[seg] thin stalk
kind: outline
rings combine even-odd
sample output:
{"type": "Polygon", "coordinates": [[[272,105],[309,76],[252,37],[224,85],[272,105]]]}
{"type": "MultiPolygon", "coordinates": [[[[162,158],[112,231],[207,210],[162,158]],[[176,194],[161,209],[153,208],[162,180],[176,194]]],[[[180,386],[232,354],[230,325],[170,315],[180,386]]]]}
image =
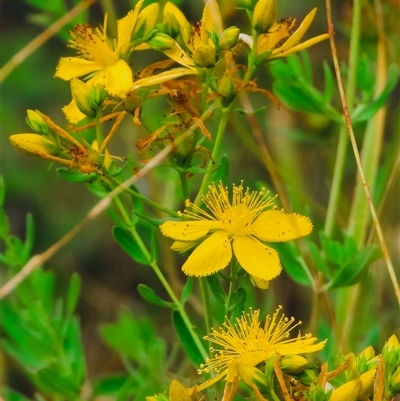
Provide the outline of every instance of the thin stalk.
{"type": "MultiPolygon", "coordinates": [[[[328,205],[324,229],[325,236],[331,237],[338,209],[341,191],[340,190],[342,184],[344,168],[349,140],[345,124],[340,128],[338,147],[336,157],[331,190],[328,205]]],[[[346,89],[346,96],[349,113],[353,110],[355,89],[356,69],[359,52],[360,26],[361,22],[361,6],[362,0],[353,0],[353,16],[351,34],[349,56],[349,62],[346,89]]],[[[333,27],[330,22],[331,17],[330,6],[330,0],[326,0],[326,4],[328,17],[328,28],[333,36],[333,27]]]]}
{"type": "Polygon", "coordinates": [[[231,271],[230,282],[229,286],[228,295],[225,306],[225,316],[228,316],[229,308],[230,307],[233,295],[236,289],[236,284],[238,269],[236,261],[234,257],[231,261],[231,271]]]}
{"type": "Polygon", "coordinates": [[[199,281],[201,296],[203,303],[205,319],[206,331],[210,332],[213,325],[212,313],[210,299],[209,293],[208,284],[205,277],[201,277],[200,276],[199,281]]]}
{"type": "Polygon", "coordinates": [[[400,288],[396,276],[393,265],[390,258],[382,231],[371,196],[368,184],[366,180],[353,130],[345,93],[342,81],[341,74],[337,57],[336,46],[334,41],[333,26],[331,16],[330,0],[326,0],[327,4],[327,9],[328,25],[330,37],[330,41],[333,59],[338,86],[343,108],[346,123],[357,167],[364,189],[370,211],[379,241],[382,252],[393,287],[394,293],[400,307],[400,288]]]}
{"type": "MultiPolygon", "coordinates": [[[[193,330],[193,326],[191,322],[184,309],[184,307],[180,301],[176,296],[170,285],[164,276],[155,260],[149,263],[150,265],[163,286],[175,305],[176,308],[180,313],[185,325],[203,358],[206,358],[208,355],[203,346],[203,345],[196,334],[193,330]]],[[[137,232],[134,226],[131,226],[129,230],[133,238],[143,254],[148,260],[152,260],[151,254],[148,250],[141,237],[137,232]]],[[[119,197],[115,197],[114,200],[124,219],[127,224],[131,224],[130,218],[124,206],[120,200],[119,197]]]]}

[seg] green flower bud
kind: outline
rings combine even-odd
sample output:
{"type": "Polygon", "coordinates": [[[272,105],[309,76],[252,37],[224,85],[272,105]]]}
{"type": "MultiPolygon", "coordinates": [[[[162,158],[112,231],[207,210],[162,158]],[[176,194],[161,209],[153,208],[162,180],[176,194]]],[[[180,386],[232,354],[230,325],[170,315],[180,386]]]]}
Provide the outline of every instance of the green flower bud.
{"type": "Polygon", "coordinates": [[[56,142],[47,137],[38,134],[26,133],[11,135],[9,139],[11,143],[15,148],[24,153],[30,156],[44,157],[40,155],[57,155],[59,151],[59,147],[56,142]]]}
{"type": "Polygon", "coordinates": [[[287,355],[282,357],[280,361],[280,365],[281,369],[284,373],[292,375],[296,375],[304,371],[308,364],[308,363],[307,359],[302,356],[298,355],[287,355]]]}
{"type": "Polygon", "coordinates": [[[400,365],[391,376],[389,384],[389,389],[392,394],[392,395],[399,394],[400,394],[400,365]]]}
{"type": "Polygon", "coordinates": [[[361,380],[357,379],[344,384],[333,391],[330,398],[329,397],[329,401],[355,401],[358,399],[358,395],[361,389],[361,380]]]}
{"type": "Polygon", "coordinates": [[[150,47],[155,50],[161,51],[169,49],[173,47],[175,43],[175,41],[169,36],[165,34],[161,33],[158,33],[155,35],[147,42],[150,47]]]}
{"type": "Polygon", "coordinates": [[[233,81],[231,77],[227,75],[224,75],[219,82],[218,87],[218,91],[223,97],[227,98],[233,94],[234,92],[234,85],[233,81]]]}
{"type": "Polygon", "coordinates": [[[72,96],[80,112],[91,118],[96,118],[96,108],[93,108],[89,100],[91,93],[91,89],[82,81],[76,78],[71,78],[71,88],[72,96]]]}
{"type": "Polygon", "coordinates": [[[197,47],[196,47],[193,53],[193,59],[195,62],[199,67],[209,68],[215,65],[216,63],[216,55],[215,48],[212,47],[205,44],[201,44],[197,47]]]}
{"type": "Polygon", "coordinates": [[[229,50],[237,44],[239,36],[240,31],[239,28],[235,27],[230,27],[222,32],[220,36],[218,41],[219,43],[219,47],[223,50],[229,50]]]}
{"type": "Polygon", "coordinates": [[[260,34],[268,32],[271,26],[276,22],[278,13],[277,4],[276,0],[259,0],[256,5],[254,9],[253,20],[252,24],[255,31],[260,34]]]}
{"type": "Polygon", "coordinates": [[[104,101],[106,97],[106,92],[104,88],[100,85],[94,85],[96,86],[92,87],[88,98],[89,104],[91,108],[97,111],[104,101]]]}
{"type": "Polygon", "coordinates": [[[394,372],[400,364],[400,345],[396,335],[393,334],[385,344],[382,350],[382,356],[385,362],[386,366],[386,371],[390,374],[394,372]]]}
{"type": "Polygon", "coordinates": [[[39,132],[46,134],[48,133],[48,126],[44,121],[41,115],[36,111],[29,109],[28,108],[27,113],[26,122],[34,131],[39,132]]]}
{"type": "Polygon", "coordinates": [[[331,391],[332,390],[327,390],[318,385],[313,385],[311,386],[310,395],[310,401],[328,401],[330,397],[331,391]]]}
{"type": "Polygon", "coordinates": [[[309,386],[317,381],[317,377],[313,371],[314,370],[309,369],[305,369],[307,370],[302,371],[297,377],[300,382],[305,385],[309,386]]]}

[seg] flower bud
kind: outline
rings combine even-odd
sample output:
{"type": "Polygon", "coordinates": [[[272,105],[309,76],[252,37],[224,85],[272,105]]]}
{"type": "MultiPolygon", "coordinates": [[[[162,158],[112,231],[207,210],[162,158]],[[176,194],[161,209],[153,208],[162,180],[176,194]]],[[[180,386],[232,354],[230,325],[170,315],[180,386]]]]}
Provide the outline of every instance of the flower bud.
{"type": "Polygon", "coordinates": [[[26,122],[33,130],[37,132],[41,132],[47,134],[48,132],[48,126],[44,121],[41,115],[36,111],[30,110],[32,109],[28,109],[27,112],[26,122]]]}
{"type": "Polygon", "coordinates": [[[215,65],[216,61],[216,53],[214,48],[203,43],[201,43],[195,49],[193,53],[193,59],[198,66],[200,67],[209,68],[215,65]]]}
{"type": "Polygon", "coordinates": [[[95,86],[91,88],[88,100],[91,108],[97,111],[104,101],[106,97],[106,92],[103,86],[99,85],[95,85],[95,86]]]}
{"type": "Polygon", "coordinates": [[[224,75],[219,82],[218,87],[218,93],[220,93],[223,97],[227,98],[233,94],[234,92],[234,85],[233,81],[231,77],[227,75],[224,75]]]}
{"type": "Polygon", "coordinates": [[[360,375],[359,379],[361,383],[361,388],[358,397],[362,399],[367,398],[372,398],[371,396],[373,389],[374,382],[376,373],[376,369],[372,369],[360,375]]]}
{"type": "Polygon", "coordinates": [[[329,390],[327,390],[318,385],[314,385],[316,386],[312,386],[310,390],[310,401],[327,401],[329,400],[331,391],[329,390]]]}
{"type": "Polygon", "coordinates": [[[303,384],[307,386],[309,386],[317,381],[317,377],[314,372],[310,369],[306,369],[299,374],[297,378],[303,384]]]}
{"type": "Polygon", "coordinates": [[[280,365],[281,369],[284,373],[292,375],[296,375],[304,371],[308,364],[308,363],[307,359],[302,356],[298,355],[286,355],[282,357],[280,361],[280,365]]]}
{"type": "Polygon", "coordinates": [[[159,3],[153,3],[148,6],[141,11],[139,15],[133,31],[134,38],[144,38],[149,31],[155,26],[158,17],[159,7],[159,3]]]}
{"type": "Polygon", "coordinates": [[[220,36],[218,41],[219,43],[219,47],[223,50],[229,50],[237,44],[239,37],[240,30],[236,27],[230,27],[222,32],[220,36]]]}
{"type": "Polygon", "coordinates": [[[71,78],[71,91],[73,99],[80,112],[87,116],[91,118],[96,118],[96,110],[90,105],[89,98],[91,93],[91,89],[82,81],[76,78],[71,78]]]}
{"type": "Polygon", "coordinates": [[[236,366],[237,371],[240,377],[246,384],[252,388],[256,387],[258,389],[262,392],[266,392],[270,391],[271,387],[271,382],[270,378],[264,373],[260,370],[253,366],[250,366],[245,364],[237,363],[236,366]]]}
{"type": "Polygon", "coordinates": [[[47,137],[38,134],[26,133],[11,135],[9,139],[12,145],[20,151],[30,156],[39,156],[40,158],[41,154],[48,155],[54,155],[58,153],[59,149],[58,145],[53,141],[47,137]]]}
{"type": "Polygon", "coordinates": [[[175,43],[175,41],[169,36],[165,34],[161,33],[158,33],[155,35],[147,42],[150,47],[155,50],[160,51],[167,50],[171,48],[172,48],[175,43]]]}
{"type": "Polygon", "coordinates": [[[385,362],[386,367],[386,371],[390,374],[394,372],[400,364],[400,345],[396,335],[393,334],[385,344],[382,350],[382,356],[385,362]]]}
{"type": "Polygon", "coordinates": [[[344,384],[333,391],[330,398],[329,397],[329,401],[356,401],[361,388],[361,380],[357,379],[344,384]]]}
{"type": "Polygon", "coordinates": [[[400,365],[391,376],[389,384],[389,389],[392,394],[392,395],[399,394],[400,394],[400,365]]]}
{"type": "Polygon", "coordinates": [[[361,374],[362,374],[370,370],[375,366],[377,362],[377,358],[375,356],[375,351],[372,346],[370,346],[366,348],[358,355],[357,360],[357,366],[360,373],[361,374]]]}
{"type": "Polygon", "coordinates": [[[184,15],[180,9],[171,2],[167,2],[164,7],[164,18],[163,31],[173,38],[176,38],[182,31],[182,35],[185,41],[189,38],[191,30],[191,26],[184,15]]]}
{"type": "Polygon", "coordinates": [[[253,27],[256,32],[260,34],[268,32],[271,26],[276,22],[278,13],[277,4],[276,0],[259,0],[256,5],[254,9],[253,20],[253,27]]]}

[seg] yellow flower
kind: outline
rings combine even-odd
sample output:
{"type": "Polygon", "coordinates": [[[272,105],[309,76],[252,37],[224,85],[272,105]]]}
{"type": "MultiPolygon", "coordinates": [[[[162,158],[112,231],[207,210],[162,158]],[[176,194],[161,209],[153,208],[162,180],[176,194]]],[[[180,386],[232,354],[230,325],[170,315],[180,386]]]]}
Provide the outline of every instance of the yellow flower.
{"type": "Polygon", "coordinates": [[[70,42],[70,47],[77,49],[81,56],[79,57],[65,57],[61,58],[57,67],[55,76],[65,80],[70,80],[73,78],[91,74],[91,78],[86,82],[91,87],[99,83],[103,87],[112,95],[123,97],[133,88],[133,84],[132,71],[125,59],[129,56],[131,50],[131,36],[134,31],[135,25],[145,9],[139,15],[139,12],[144,0],[140,0],[135,7],[135,9],[131,11],[123,18],[118,20],[117,33],[118,35],[116,40],[110,40],[106,35],[106,20],[103,29],[97,29],[92,30],[88,25],[77,25],[75,29],[71,34],[73,38],[70,42]]]}
{"type": "MultiPolygon", "coordinates": [[[[298,28],[292,33],[296,20],[291,18],[281,20],[280,22],[275,22],[271,27],[267,33],[260,34],[257,39],[256,48],[256,53],[259,58],[259,62],[264,62],[272,59],[289,56],[288,55],[305,49],[321,41],[329,38],[329,34],[323,34],[310,39],[304,42],[300,42],[306,32],[314,19],[317,10],[315,7],[304,19],[298,28]]],[[[254,45],[253,38],[242,33],[239,37],[251,47],[254,45]]]]}
{"type": "Polygon", "coordinates": [[[214,371],[221,378],[225,377],[227,381],[232,381],[238,374],[237,365],[241,364],[249,366],[255,366],[266,360],[275,353],[282,355],[295,355],[315,352],[321,350],[324,346],[326,341],[315,343],[319,340],[310,334],[303,335],[299,334],[296,338],[289,339],[290,332],[299,325],[301,321],[294,324],[295,320],[292,316],[289,320],[284,314],[277,318],[282,308],[280,305],[274,314],[266,316],[264,328],[259,320],[260,311],[250,309],[249,313],[244,312],[240,318],[236,318],[236,324],[232,325],[227,319],[218,330],[214,329],[204,339],[219,346],[219,349],[211,349],[215,356],[207,360],[205,364],[200,367],[199,373],[214,371]]]}
{"type": "Polygon", "coordinates": [[[187,260],[182,269],[187,275],[202,276],[213,274],[226,267],[232,258],[232,251],[240,264],[250,275],[263,280],[270,280],[280,274],[281,268],[278,253],[260,241],[279,242],[295,239],[309,234],[312,230],[312,223],[308,218],[294,213],[289,214],[275,208],[273,198],[268,196],[268,192],[244,190],[243,185],[233,185],[232,203],[229,198],[228,190],[220,183],[209,186],[209,193],[202,199],[210,212],[204,211],[187,200],[186,206],[192,210],[186,210],[180,216],[192,218],[185,221],[166,221],[160,227],[163,234],[177,240],[171,249],[185,249],[181,242],[188,242],[192,246],[200,243],[187,260]]]}
{"type": "Polygon", "coordinates": [[[218,5],[216,0],[208,0],[204,8],[202,18],[199,22],[190,24],[182,13],[173,3],[167,2],[164,9],[164,22],[166,27],[165,30],[175,37],[179,26],[183,42],[187,52],[185,53],[177,42],[169,49],[162,51],[169,57],[180,64],[190,68],[196,65],[200,67],[208,68],[214,66],[218,60],[218,48],[224,50],[228,50],[236,44],[240,30],[234,27],[229,28],[225,31],[222,30],[222,20],[218,5]]]}

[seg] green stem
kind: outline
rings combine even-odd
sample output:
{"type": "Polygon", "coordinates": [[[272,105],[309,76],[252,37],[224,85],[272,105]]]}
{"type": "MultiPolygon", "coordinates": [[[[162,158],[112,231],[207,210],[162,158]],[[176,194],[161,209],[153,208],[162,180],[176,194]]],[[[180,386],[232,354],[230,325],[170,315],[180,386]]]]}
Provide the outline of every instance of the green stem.
{"type": "MultiPolygon", "coordinates": [[[[155,209],[163,212],[173,217],[179,217],[178,213],[175,212],[169,209],[164,207],[153,201],[147,198],[139,193],[128,188],[124,190],[127,193],[131,196],[147,204],[155,209]]],[[[121,184],[119,181],[114,178],[111,178],[112,182],[118,186],[121,184]]]]}
{"type": "MultiPolygon", "coordinates": [[[[196,345],[203,358],[207,358],[208,355],[204,347],[199,338],[193,330],[193,326],[191,322],[184,309],[183,305],[177,297],[155,261],[151,261],[152,257],[150,253],[137,232],[134,226],[130,226],[130,232],[133,238],[139,247],[144,256],[150,261],[149,265],[150,265],[163,286],[175,305],[183,320],[187,329],[196,345]]],[[[115,202],[127,224],[130,224],[130,220],[124,206],[118,197],[114,197],[115,202]]]]}
{"type": "MultiPolygon", "coordinates": [[[[335,163],[335,168],[333,177],[324,230],[325,235],[329,237],[332,235],[340,198],[340,190],[342,183],[344,168],[349,140],[346,126],[343,124],[340,129],[338,147],[335,163]]],[[[361,14],[361,6],[362,0],[354,0],[353,15],[350,46],[349,57],[349,64],[346,88],[346,98],[350,114],[353,109],[354,103],[355,84],[356,76],[356,69],[359,51],[360,28],[361,14]]]]}
{"type": "Polygon", "coordinates": [[[236,289],[236,284],[238,269],[237,263],[234,257],[231,261],[231,271],[230,282],[229,286],[228,295],[225,306],[225,316],[228,316],[228,314],[232,300],[233,295],[236,289]]]}
{"type": "Polygon", "coordinates": [[[187,180],[186,176],[186,172],[183,172],[179,171],[179,174],[181,186],[183,198],[184,200],[189,199],[189,193],[187,180]]]}

